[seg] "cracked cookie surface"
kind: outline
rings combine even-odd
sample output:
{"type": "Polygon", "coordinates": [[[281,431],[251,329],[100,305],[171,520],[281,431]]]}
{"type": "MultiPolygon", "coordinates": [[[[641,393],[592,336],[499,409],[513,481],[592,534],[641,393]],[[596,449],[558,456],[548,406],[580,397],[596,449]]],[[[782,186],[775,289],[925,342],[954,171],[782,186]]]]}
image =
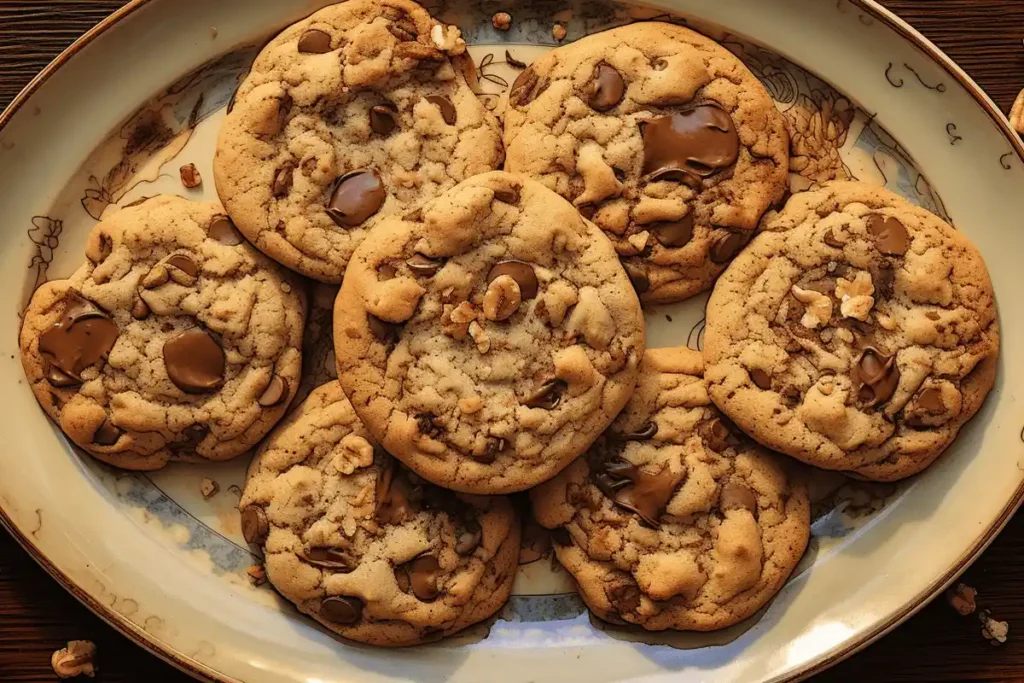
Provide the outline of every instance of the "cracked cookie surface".
{"type": "Polygon", "coordinates": [[[341,282],[348,259],[375,219],[402,212],[473,175],[500,167],[504,158],[498,122],[479,102],[452,61],[469,60],[457,28],[438,23],[420,6],[407,0],[351,0],[326,8],[285,29],[262,50],[237,93],[218,138],[214,169],[219,196],[242,232],[264,253],[302,274],[326,282],[341,282]]]}
{"type": "Polygon", "coordinates": [[[870,479],[889,482],[923,470],[952,442],[962,425],[978,411],[994,382],[999,343],[996,307],[991,282],[980,253],[963,235],[932,214],[883,189],[859,183],[841,182],[794,196],[720,278],[708,304],[704,349],[711,395],[716,404],[747,433],[765,445],[822,468],[851,471],[870,479]]]}
{"type": "Polygon", "coordinates": [[[260,440],[283,415],[299,383],[305,302],[302,280],[255,250],[237,232],[221,206],[162,195],[120,210],[94,227],[86,245],[87,262],[68,279],[48,282],[37,289],[25,313],[19,341],[24,369],[36,399],[72,441],[102,461],[127,469],[152,470],[172,460],[194,461],[223,460],[242,454],[260,440]]]}
{"type": "Polygon", "coordinates": [[[526,489],[554,475],[593,442],[623,406],[633,390],[638,364],[644,350],[644,322],[637,297],[608,240],[558,195],[521,176],[496,171],[467,180],[404,219],[392,218],[378,223],[354,255],[335,306],[335,350],[341,382],[363,422],[385,448],[426,479],[448,488],[473,493],[504,493],[526,489]]]}
{"type": "Polygon", "coordinates": [[[516,571],[520,536],[519,522],[508,498],[460,495],[425,483],[375,446],[336,381],[316,390],[274,431],[252,463],[239,506],[245,539],[263,549],[267,576],[277,590],[301,610],[341,636],[369,644],[393,646],[410,645],[450,635],[495,613],[507,601],[516,571]]]}
{"type": "Polygon", "coordinates": [[[554,478],[531,491],[534,515],[540,524],[551,529],[557,559],[574,576],[584,601],[601,618],[611,622],[636,624],[650,630],[712,630],[727,627],[749,617],[779,591],[805,550],[810,532],[810,507],[803,467],[760,448],[720,415],[708,396],[700,352],[685,348],[660,348],[646,351],[634,396],[604,436],[589,451],[554,478]]]}
{"type": "Polygon", "coordinates": [[[511,88],[505,116],[506,169],[530,175],[568,199],[610,236],[645,304],[683,300],[707,289],[733,256],[750,240],[765,209],[782,198],[787,186],[789,156],[786,126],[767,91],[744,65],[723,47],[689,29],[658,22],[643,22],[595,34],[545,54],[520,75],[511,88]]]}

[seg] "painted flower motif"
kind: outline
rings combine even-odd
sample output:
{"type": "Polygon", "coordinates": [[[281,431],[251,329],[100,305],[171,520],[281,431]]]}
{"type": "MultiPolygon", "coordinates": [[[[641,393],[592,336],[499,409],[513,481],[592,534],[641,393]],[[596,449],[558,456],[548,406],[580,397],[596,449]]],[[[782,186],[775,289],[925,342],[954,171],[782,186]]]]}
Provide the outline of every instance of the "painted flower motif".
{"type": "Polygon", "coordinates": [[[834,93],[823,93],[816,91],[811,96],[801,95],[795,106],[785,112],[790,134],[791,170],[812,183],[823,183],[830,180],[847,180],[852,176],[842,161],[839,151],[845,143],[850,126],[856,114],[856,109],[846,98],[834,93]]]}

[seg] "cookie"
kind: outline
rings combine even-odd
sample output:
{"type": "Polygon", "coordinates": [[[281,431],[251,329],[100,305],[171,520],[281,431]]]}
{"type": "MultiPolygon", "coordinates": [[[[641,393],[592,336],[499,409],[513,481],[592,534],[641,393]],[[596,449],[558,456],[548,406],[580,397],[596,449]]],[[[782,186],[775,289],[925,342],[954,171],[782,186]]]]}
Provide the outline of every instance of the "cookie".
{"type": "Polygon", "coordinates": [[[239,89],[221,128],[214,163],[216,184],[221,199],[241,231],[260,250],[290,268],[320,281],[340,283],[350,256],[376,218],[400,213],[476,174],[501,167],[503,156],[499,125],[468,87],[461,67],[453,68],[453,61],[468,60],[458,29],[438,23],[420,6],[407,0],[351,0],[325,8],[284,30],[262,50],[239,89]]]}
{"type": "Polygon", "coordinates": [[[597,616],[610,622],[635,624],[650,630],[676,629],[705,631],[729,627],[753,614],[779,591],[805,551],[810,531],[810,508],[806,478],[797,464],[761,449],[719,413],[708,397],[700,353],[686,348],[648,349],[642,364],[636,392],[612,427],[591,449],[556,477],[530,492],[536,520],[551,529],[557,560],[574,576],[583,600],[597,616]]]}
{"type": "Polygon", "coordinates": [[[547,53],[519,75],[511,87],[505,117],[506,169],[531,175],[569,200],[610,236],[644,303],[665,303],[683,300],[707,289],[733,256],[749,241],[765,209],[781,199],[787,187],[789,157],[786,127],[769,94],[750,71],[726,49],[689,29],[665,23],[643,22],[598,33],[547,53]]]}
{"type": "Polygon", "coordinates": [[[982,257],[968,239],[934,215],[881,188],[846,181],[794,196],[719,279],[708,305],[704,347],[711,396],[722,411],[762,444],[822,468],[849,471],[872,480],[893,481],[923,470],[953,441],[962,425],[978,411],[994,382],[999,343],[997,316],[992,285],[982,257]]]}
{"type": "Polygon", "coordinates": [[[195,202],[163,195],[119,211],[94,227],[85,249],[88,261],[68,279],[48,282],[36,291],[24,314],[20,346],[25,373],[38,402],[73,442],[104,462],[127,469],[153,470],[173,461],[225,460],[241,454],[257,443],[283,415],[299,383],[305,303],[302,281],[252,248],[235,229],[219,204],[195,202]]]}
{"type": "Polygon", "coordinates": [[[470,493],[506,493],[526,489],[554,475],[593,442],[630,397],[644,346],[644,325],[639,302],[608,240],[559,196],[535,182],[511,174],[496,172],[471,178],[406,217],[381,221],[354,254],[335,306],[334,335],[340,381],[364,424],[384,447],[422,477],[444,487],[470,493]]]}
{"type": "Polygon", "coordinates": [[[241,523],[245,539],[263,550],[266,575],[278,591],[305,613],[338,634],[363,643],[390,646],[412,645],[450,635],[495,613],[508,599],[516,570],[520,536],[519,520],[507,498],[458,495],[425,483],[372,444],[371,436],[360,422],[336,381],[316,389],[271,435],[251,465],[240,503],[241,523]]]}

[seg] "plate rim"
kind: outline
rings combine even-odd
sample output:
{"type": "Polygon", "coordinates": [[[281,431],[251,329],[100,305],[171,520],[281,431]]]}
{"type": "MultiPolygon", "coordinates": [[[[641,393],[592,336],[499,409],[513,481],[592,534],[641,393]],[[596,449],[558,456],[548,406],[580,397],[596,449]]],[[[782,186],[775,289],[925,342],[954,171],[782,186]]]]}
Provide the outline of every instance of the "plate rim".
{"type": "MultiPolygon", "coordinates": [[[[92,597],[51,561],[18,527],[0,503],[0,524],[41,568],[82,604],[120,633],[148,652],[196,679],[216,683],[242,683],[176,650],[162,640],[138,628],[122,615],[92,597]]],[[[805,680],[837,664],[882,638],[918,612],[955,580],[986,550],[1024,501],[1024,482],[1022,482],[995,519],[957,559],[949,568],[886,620],[854,642],[821,656],[815,661],[808,662],[788,680],[805,680]]],[[[875,0],[848,0],[851,4],[894,31],[944,70],[962,86],[993,121],[1020,160],[1024,163],[1024,141],[1012,128],[1007,118],[995,103],[955,61],[914,27],[875,0]]],[[[155,0],[131,0],[83,34],[45,66],[12,100],[0,115],[0,133],[43,84],[70,60],[119,22],[155,0]]]]}

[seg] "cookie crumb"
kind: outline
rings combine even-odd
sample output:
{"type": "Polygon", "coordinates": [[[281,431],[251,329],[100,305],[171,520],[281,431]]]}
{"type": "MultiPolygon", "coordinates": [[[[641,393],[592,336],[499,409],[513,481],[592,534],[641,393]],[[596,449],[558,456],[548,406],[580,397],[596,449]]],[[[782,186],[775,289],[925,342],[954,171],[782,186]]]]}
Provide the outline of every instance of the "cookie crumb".
{"type": "Polygon", "coordinates": [[[94,677],[97,669],[95,663],[96,645],[90,641],[84,640],[74,640],[68,642],[66,647],[54,652],[51,658],[51,665],[58,678],[65,679],[80,676],[94,677]]]}
{"type": "Polygon", "coordinates": [[[200,483],[200,491],[205,499],[210,499],[219,492],[220,488],[217,482],[205,476],[200,483]]]}
{"type": "Polygon", "coordinates": [[[991,642],[994,647],[1006,642],[1009,628],[1008,622],[999,621],[991,618],[989,611],[986,610],[977,614],[982,625],[981,633],[984,637],[991,642]]]}
{"type": "Polygon", "coordinates": [[[253,586],[259,586],[264,584],[267,580],[265,571],[263,565],[251,565],[246,571],[253,586]]]}
{"type": "Polygon", "coordinates": [[[552,35],[555,40],[560,42],[566,38],[567,32],[565,28],[562,24],[557,23],[552,26],[552,35]]]}
{"type": "Polygon", "coordinates": [[[959,613],[963,616],[967,616],[976,612],[976,604],[975,599],[977,595],[977,590],[961,582],[956,585],[945,592],[945,597],[948,603],[959,613]]]}
{"type": "Polygon", "coordinates": [[[202,185],[202,178],[197,168],[193,162],[180,167],[180,178],[183,185],[187,188],[192,189],[202,185]]]}
{"type": "Polygon", "coordinates": [[[289,293],[293,290],[290,284],[286,282],[282,282],[281,285],[282,292],[289,293]]]}
{"type": "Polygon", "coordinates": [[[495,29],[503,31],[509,30],[511,26],[512,18],[510,14],[506,12],[496,12],[492,18],[492,24],[495,29]]]}
{"type": "Polygon", "coordinates": [[[218,36],[219,32],[217,28],[215,27],[211,27],[211,39],[215,40],[218,36]]]}

